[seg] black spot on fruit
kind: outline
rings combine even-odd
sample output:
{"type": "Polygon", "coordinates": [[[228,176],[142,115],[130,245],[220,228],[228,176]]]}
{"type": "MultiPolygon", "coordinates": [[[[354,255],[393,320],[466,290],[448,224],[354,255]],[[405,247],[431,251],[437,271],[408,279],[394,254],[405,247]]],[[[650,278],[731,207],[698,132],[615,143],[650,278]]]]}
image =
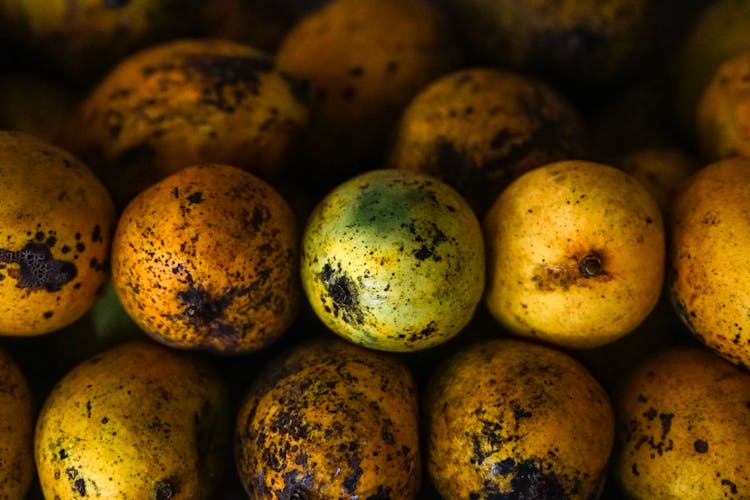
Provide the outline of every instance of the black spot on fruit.
{"type": "Polygon", "coordinates": [[[29,242],[19,251],[12,251],[0,248],[0,262],[10,264],[19,264],[19,269],[8,269],[8,275],[16,279],[18,288],[27,288],[31,290],[45,290],[49,292],[59,291],[61,287],[76,277],[77,269],[73,263],[54,259],[48,246],[42,243],[29,242]]]}
{"type": "Polygon", "coordinates": [[[260,87],[260,74],[274,71],[274,64],[272,58],[241,56],[226,56],[199,54],[194,54],[185,58],[184,63],[186,68],[197,72],[212,84],[212,92],[208,95],[204,95],[202,103],[214,106],[224,112],[233,112],[243,101],[246,94],[258,95],[260,87]],[[235,88],[233,92],[226,91],[227,87],[235,88]]]}
{"type": "Polygon", "coordinates": [[[323,284],[327,286],[328,297],[332,300],[333,310],[334,317],[341,317],[344,321],[349,322],[362,323],[363,319],[362,313],[359,309],[358,295],[355,285],[351,279],[342,272],[340,265],[336,271],[330,264],[325,264],[319,276],[323,284]]]}
{"type": "Polygon", "coordinates": [[[82,478],[78,478],[74,483],[74,487],[78,494],[82,497],[86,496],[86,487],[85,480],[82,478]]]}
{"type": "Polygon", "coordinates": [[[702,440],[699,439],[694,442],[694,448],[696,452],[701,453],[707,453],[708,449],[708,444],[706,441],[702,440]]]}
{"type": "Polygon", "coordinates": [[[96,224],[98,225],[95,225],[92,231],[92,243],[99,243],[103,242],[103,239],[100,225],[96,224]]]}
{"type": "Polygon", "coordinates": [[[157,482],[153,490],[152,497],[156,500],[172,500],[177,492],[177,489],[173,481],[169,479],[165,479],[157,482]]]}
{"type": "Polygon", "coordinates": [[[517,463],[510,482],[511,488],[511,494],[510,498],[561,500],[569,498],[563,486],[557,477],[554,472],[548,471],[544,472],[542,467],[537,465],[536,461],[530,459],[517,463]]]}
{"type": "Polygon", "coordinates": [[[313,487],[314,481],[314,475],[311,473],[302,473],[296,469],[283,474],[284,485],[284,489],[276,492],[277,500],[308,500],[311,496],[308,491],[313,487]]]}
{"type": "Polygon", "coordinates": [[[190,204],[197,204],[202,202],[203,200],[202,196],[202,192],[195,192],[187,197],[188,200],[190,204]]]}
{"type": "Polygon", "coordinates": [[[354,455],[349,458],[349,466],[353,469],[352,473],[345,478],[343,482],[343,487],[345,492],[351,494],[355,492],[358,486],[360,479],[364,472],[360,465],[362,459],[357,456],[358,455],[354,455]]]}
{"type": "Polygon", "coordinates": [[[201,287],[190,286],[190,288],[177,293],[177,298],[186,305],[183,314],[191,323],[198,327],[204,327],[217,320],[224,317],[226,309],[231,302],[230,298],[225,296],[217,297],[212,297],[201,287]]]}
{"type": "Polygon", "coordinates": [[[590,253],[579,260],[578,267],[580,274],[585,278],[592,278],[600,275],[605,274],[600,257],[597,253],[590,253]]]}

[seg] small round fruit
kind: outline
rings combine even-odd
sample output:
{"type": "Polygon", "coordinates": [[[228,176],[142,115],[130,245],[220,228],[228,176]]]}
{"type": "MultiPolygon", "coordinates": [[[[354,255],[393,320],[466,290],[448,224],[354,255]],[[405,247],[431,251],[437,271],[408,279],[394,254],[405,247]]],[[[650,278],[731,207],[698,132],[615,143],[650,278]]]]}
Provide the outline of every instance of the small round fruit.
{"type": "Polygon", "coordinates": [[[484,214],[506,185],[524,172],[547,163],[579,156],[583,151],[584,136],[582,119],[561,94],[540,81],[512,73],[474,67],[453,73],[430,84],[413,99],[402,115],[388,159],[389,167],[416,171],[437,176],[455,188],[470,201],[478,214],[484,214]]]}
{"type": "Polygon", "coordinates": [[[611,80],[629,71],[646,46],[651,1],[644,0],[451,0],[472,49],[480,59],[504,66],[509,65],[529,71],[541,72],[555,79],[580,82],[611,80]]]}
{"type": "Polygon", "coordinates": [[[0,131],[0,335],[37,335],[57,330],[78,320],[92,305],[107,276],[110,238],[116,221],[114,208],[109,193],[88,167],[65,151],[32,136],[20,133],[0,131]]]}
{"type": "Polygon", "coordinates": [[[742,366],[750,366],[750,317],[747,312],[750,301],[750,255],[747,250],[750,240],[750,227],[747,222],[750,211],[750,159],[734,158],[721,161],[705,167],[694,174],[679,193],[675,202],[672,232],[671,264],[672,268],[671,285],[672,299],[677,311],[685,324],[701,341],[727,359],[742,366]]]}
{"type": "Polygon", "coordinates": [[[35,418],[30,389],[22,372],[6,351],[0,349],[0,423],[0,493],[0,499],[25,499],[34,477],[33,442],[33,423],[35,418]]]}
{"type": "Polygon", "coordinates": [[[45,498],[78,499],[82,497],[171,499],[175,498],[208,499],[213,491],[224,468],[229,439],[227,395],[218,376],[211,366],[199,360],[151,343],[131,342],[102,353],[79,365],[67,374],[50,393],[39,414],[35,437],[35,457],[40,484],[45,498]]]}
{"type": "Polygon", "coordinates": [[[302,240],[301,272],[303,287],[312,308],[325,325],[344,338],[373,349],[392,351],[411,351],[423,349],[442,343],[454,336],[469,322],[481,297],[484,284],[484,249],[480,225],[469,205],[455,190],[437,179],[408,171],[388,169],[364,173],[336,187],[316,207],[308,221],[302,240]]]}
{"type": "Polygon", "coordinates": [[[290,74],[309,81],[312,88],[312,122],[306,143],[307,159],[328,170],[346,170],[372,168],[380,164],[387,138],[402,109],[421,88],[435,78],[453,69],[457,64],[457,46],[448,22],[438,7],[426,0],[335,0],[304,18],[288,32],[277,53],[278,67],[290,74]]]}
{"type": "Polygon", "coordinates": [[[427,447],[428,471],[442,498],[555,498],[585,499],[596,498],[603,484],[614,435],[614,417],[607,394],[583,366],[568,355],[550,348],[515,340],[493,340],[476,343],[453,355],[428,383],[425,412],[428,440],[427,447]]]}
{"type": "Polygon", "coordinates": [[[698,105],[697,131],[699,144],[704,158],[711,162],[734,156],[750,157],[750,52],[744,52],[720,64],[704,91],[698,105]]]}
{"type": "Polygon", "coordinates": [[[729,363],[707,350],[694,347],[683,347],[664,352],[643,362],[623,381],[613,398],[617,423],[617,441],[613,458],[612,475],[628,498],[639,499],[671,499],[746,498],[750,493],[750,469],[747,463],[747,456],[750,449],[750,374],[729,363]]]}
{"type": "Polygon", "coordinates": [[[353,498],[415,498],[420,480],[420,464],[418,430],[418,407],[415,382],[406,367],[396,359],[335,339],[324,339],[301,345],[269,365],[253,384],[239,410],[235,439],[236,461],[245,490],[251,499],[280,498],[305,498],[328,499],[353,498]]]}
{"type": "Polygon", "coordinates": [[[539,339],[561,346],[576,348],[596,347],[614,341],[635,329],[656,305],[662,288],[665,256],[665,237],[659,206],[645,187],[631,176],[616,168],[592,162],[566,161],[540,167],[521,176],[500,195],[484,220],[488,257],[488,280],[485,298],[489,310],[500,323],[516,334],[539,339]]]}
{"type": "Polygon", "coordinates": [[[300,294],[298,271],[298,242],[294,216],[286,201],[266,182],[239,168],[223,165],[205,164],[187,168],[161,181],[140,194],[131,202],[121,216],[115,235],[112,250],[112,268],[115,287],[125,309],[144,331],[157,340],[173,347],[202,349],[225,353],[249,352],[263,348],[284,333],[296,316],[300,294]]]}
{"type": "Polygon", "coordinates": [[[307,124],[308,114],[305,95],[299,82],[279,72],[270,56],[251,47],[223,40],[202,39],[198,40],[178,40],[144,50],[121,61],[83,102],[77,136],[71,139],[77,152],[92,165],[98,165],[98,173],[113,192],[117,203],[123,206],[136,194],[157,181],[185,167],[204,162],[236,165],[264,177],[273,177],[282,169],[307,124]]]}

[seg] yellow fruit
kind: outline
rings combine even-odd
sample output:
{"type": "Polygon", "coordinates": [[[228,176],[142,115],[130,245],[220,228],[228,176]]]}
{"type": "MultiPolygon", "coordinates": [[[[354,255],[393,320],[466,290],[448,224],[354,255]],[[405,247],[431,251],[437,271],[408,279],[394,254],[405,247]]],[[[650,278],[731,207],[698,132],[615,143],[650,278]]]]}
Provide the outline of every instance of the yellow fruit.
{"type": "Polygon", "coordinates": [[[498,198],[483,222],[488,255],[488,280],[485,298],[489,310],[496,319],[515,334],[573,348],[595,347],[614,341],[636,328],[656,305],[662,288],[665,256],[665,238],[660,210],[650,193],[634,178],[615,168],[592,162],[569,161],[550,164],[530,171],[513,182],[498,198]]]}
{"type": "Polygon", "coordinates": [[[421,88],[435,78],[453,69],[457,61],[456,45],[447,21],[440,10],[426,0],[336,0],[304,18],[286,34],[277,54],[278,67],[289,74],[308,80],[312,87],[312,121],[306,147],[308,160],[328,169],[354,168],[359,171],[379,165],[386,139],[401,110],[421,88]]]}
{"type": "Polygon", "coordinates": [[[685,347],[667,351],[640,364],[623,381],[613,398],[617,422],[617,443],[613,457],[612,474],[628,499],[671,499],[680,500],[724,498],[745,498],[750,490],[750,472],[746,459],[750,445],[750,375],[704,349],[685,347]]]}
{"type": "Polygon", "coordinates": [[[0,252],[0,335],[37,335],[59,329],[74,322],[90,308],[107,277],[110,239],[115,223],[115,211],[109,194],[89,168],[65,151],[27,134],[0,131],[0,252]]]}
{"type": "Polygon", "coordinates": [[[748,217],[750,210],[750,159],[734,158],[711,164],[694,174],[678,195],[675,204],[670,263],[672,267],[671,286],[672,299],[682,320],[699,339],[731,362],[750,367],[750,318],[747,313],[750,302],[750,254],[746,251],[750,240],[748,217]]]}
{"type": "Polygon", "coordinates": [[[698,105],[697,131],[699,144],[704,158],[711,162],[734,156],[750,157],[750,50],[729,59],[720,65],[705,88],[698,105]]]}
{"type": "Polygon", "coordinates": [[[484,214],[505,186],[526,171],[550,162],[575,157],[582,153],[584,140],[582,120],[561,94],[540,81],[513,73],[481,68],[470,68],[447,75],[430,84],[417,95],[403,112],[388,159],[388,166],[437,176],[455,188],[470,201],[478,214],[484,214]]]}
{"type": "Polygon", "coordinates": [[[279,498],[305,498],[328,499],[353,498],[389,498],[410,499],[416,496],[420,475],[420,461],[418,435],[418,409],[415,383],[406,367],[397,360],[338,340],[326,339],[300,345],[267,367],[255,381],[239,410],[235,440],[237,465],[246,492],[252,499],[279,498]]]}
{"type": "Polygon", "coordinates": [[[496,340],[476,343],[453,355],[428,383],[425,413],[426,418],[428,470],[442,498],[559,498],[582,499],[596,498],[603,484],[614,435],[614,417],[608,397],[596,380],[575,360],[559,351],[525,342],[510,340],[496,340]]]}
{"type": "Polygon", "coordinates": [[[178,40],[144,50],[121,61],[83,102],[80,121],[72,142],[79,153],[93,165],[114,194],[119,205],[123,206],[135,195],[155,182],[187,166],[205,162],[235,165],[265,177],[274,177],[282,169],[296,141],[307,125],[308,114],[305,96],[299,82],[277,71],[273,60],[269,55],[244,45],[222,40],[178,40]]]}
{"type": "Polygon", "coordinates": [[[265,347],[285,332],[296,316],[300,295],[298,275],[298,242],[294,217],[285,200],[266,182],[236,167],[206,164],[186,168],[149,188],[134,199],[120,217],[112,248],[112,267],[115,286],[124,307],[142,329],[157,340],[173,347],[201,349],[225,353],[249,352],[265,347]]]}
{"type": "Polygon", "coordinates": [[[0,499],[12,500],[25,498],[34,477],[33,448],[34,410],[32,406],[32,396],[25,377],[11,357],[0,348],[0,499]]]}
{"type": "Polygon", "coordinates": [[[45,498],[78,499],[82,497],[167,499],[172,498],[209,499],[223,470],[228,438],[226,393],[218,377],[208,364],[150,343],[131,342],[107,351],[79,365],[66,375],[52,390],[39,414],[35,437],[35,457],[40,484],[45,498]]]}
{"type": "Polygon", "coordinates": [[[437,345],[456,335],[470,320],[481,297],[484,283],[484,250],[480,226],[470,207],[456,191],[437,179],[412,172],[391,169],[366,172],[338,186],[321,201],[309,219],[302,240],[301,272],[303,288],[314,311],[329,328],[346,339],[373,349],[392,351],[414,351],[437,345]]]}

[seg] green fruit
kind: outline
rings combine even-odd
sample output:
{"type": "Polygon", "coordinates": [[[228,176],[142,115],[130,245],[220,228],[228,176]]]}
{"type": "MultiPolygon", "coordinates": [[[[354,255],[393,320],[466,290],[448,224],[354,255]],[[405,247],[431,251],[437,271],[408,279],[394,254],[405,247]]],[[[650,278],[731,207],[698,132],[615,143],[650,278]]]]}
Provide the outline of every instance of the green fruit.
{"type": "Polygon", "coordinates": [[[310,218],[303,237],[301,269],[303,286],[313,309],[325,324],[338,334],[354,342],[371,348],[392,351],[413,351],[440,344],[457,334],[470,320],[484,289],[484,251],[481,230],[476,217],[464,199],[445,183],[430,177],[400,170],[376,170],[361,175],[335,188],[316,208],[310,218]]]}

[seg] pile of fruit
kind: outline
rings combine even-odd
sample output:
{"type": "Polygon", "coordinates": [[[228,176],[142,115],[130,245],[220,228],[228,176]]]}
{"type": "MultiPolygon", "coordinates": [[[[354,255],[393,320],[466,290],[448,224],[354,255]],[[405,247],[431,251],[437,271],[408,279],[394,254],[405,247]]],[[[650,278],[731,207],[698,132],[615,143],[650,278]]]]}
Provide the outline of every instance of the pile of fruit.
{"type": "Polygon", "coordinates": [[[0,0],[0,499],[148,498],[153,499],[431,499],[750,498],[750,274],[750,0],[0,0]]]}

